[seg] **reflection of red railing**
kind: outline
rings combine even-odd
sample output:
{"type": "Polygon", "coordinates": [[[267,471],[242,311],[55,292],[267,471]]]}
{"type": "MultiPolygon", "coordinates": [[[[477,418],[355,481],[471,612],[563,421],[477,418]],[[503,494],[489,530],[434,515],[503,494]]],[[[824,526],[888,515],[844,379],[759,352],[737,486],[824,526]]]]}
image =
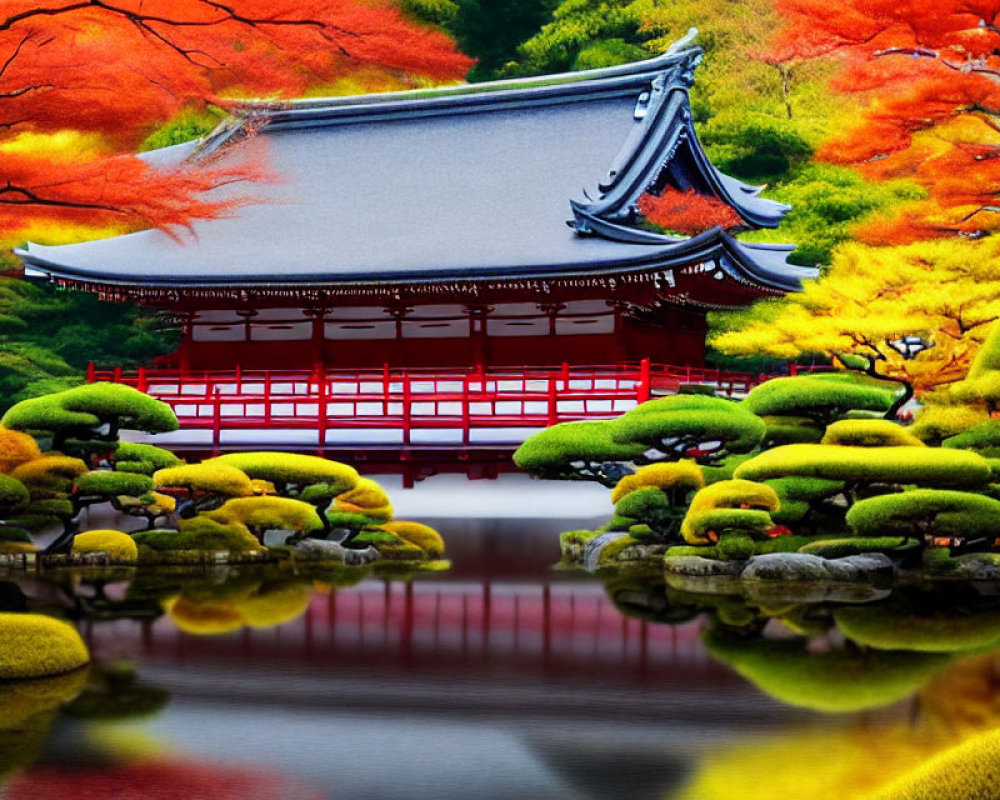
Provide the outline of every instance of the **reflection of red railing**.
{"type": "Polygon", "coordinates": [[[144,370],[127,374],[120,370],[88,370],[88,381],[110,381],[134,386],[167,402],[175,411],[183,429],[212,431],[212,446],[218,449],[222,430],[301,429],[318,432],[318,444],[326,444],[329,430],[392,430],[399,435],[395,444],[410,446],[417,430],[453,431],[457,437],[447,443],[466,445],[485,441],[480,434],[490,430],[493,441],[524,436],[513,429],[540,428],[561,422],[614,417],[657,394],[674,392],[681,383],[710,383],[723,394],[744,393],[767,377],[709,369],[655,364],[646,361],[610,366],[579,366],[448,369],[391,369],[388,365],[373,370],[298,370],[182,372],[175,370],[144,370]]]}

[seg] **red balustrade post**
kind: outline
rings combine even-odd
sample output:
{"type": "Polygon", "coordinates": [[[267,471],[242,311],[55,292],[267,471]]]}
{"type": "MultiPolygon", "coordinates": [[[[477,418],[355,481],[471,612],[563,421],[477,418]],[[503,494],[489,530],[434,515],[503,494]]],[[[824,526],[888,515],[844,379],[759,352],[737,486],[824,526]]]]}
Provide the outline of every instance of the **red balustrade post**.
{"type": "Polygon", "coordinates": [[[236,395],[242,395],[242,372],[240,364],[237,364],[235,369],[236,391],[236,395]]]}
{"type": "Polygon", "coordinates": [[[272,379],[270,370],[265,372],[264,383],[264,422],[266,426],[270,426],[271,421],[272,409],[271,390],[272,392],[272,379]]]}
{"type": "Polygon", "coordinates": [[[470,442],[471,412],[470,404],[469,375],[463,373],[462,414],[462,442],[463,446],[468,446],[470,442]]]}
{"type": "Polygon", "coordinates": [[[139,367],[136,387],[138,391],[147,392],[149,387],[146,369],[143,367],[139,367]]]}
{"type": "Polygon", "coordinates": [[[403,445],[409,446],[411,439],[411,411],[411,393],[410,376],[405,370],[402,375],[402,411],[403,433],[403,445]]]}
{"type": "Polygon", "coordinates": [[[651,383],[650,362],[648,358],[645,358],[640,361],[639,378],[636,388],[637,402],[642,403],[648,401],[651,396],[651,383]]]}
{"type": "Polygon", "coordinates": [[[317,421],[318,441],[318,445],[325,446],[328,421],[327,394],[327,383],[325,374],[321,375],[317,374],[317,391],[318,397],[317,401],[318,409],[317,421]]]}
{"type": "Polygon", "coordinates": [[[116,366],[113,371],[112,378],[112,382],[116,383],[120,383],[122,375],[122,370],[120,366],[116,366]]]}
{"type": "Polygon", "coordinates": [[[221,394],[220,389],[216,386],[213,396],[213,404],[212,451],[213,457],[220,456],[221,432],[221,394]]]}
{"type": "Polygon", "coordinates": [[[548,387],[547,427],[557,424],[558,420],[558,403],[556,378],[550,375],[548,387]]]}
{"type": "Polygon", "coordinates": [[[570,368],[568,362],[563,361],[561,365],[561,378],[563,382],[563,389],[564,391],[568,390],[569,386],[570,374],[570,368]]]}
{"type": "Polygon", "coordinates": [[[391,386],[391,381],[390,370],[388,362],[384,362],[382,372],[383,396],[383,416],[388,416],[389,412],[389,402],[391,386]]]}
{"type": "Polygon", "coordinates": [[[94,361],[88,362],[86,376],[86,380],[89,384],[95,382],[96,376],[96,371],[94,361]]]}

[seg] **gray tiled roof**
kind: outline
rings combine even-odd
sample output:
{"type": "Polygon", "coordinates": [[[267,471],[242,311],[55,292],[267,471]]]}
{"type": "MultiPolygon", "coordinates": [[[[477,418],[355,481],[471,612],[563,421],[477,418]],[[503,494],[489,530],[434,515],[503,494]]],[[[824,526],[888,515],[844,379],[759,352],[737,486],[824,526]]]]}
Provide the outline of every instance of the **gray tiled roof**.
{"type": "Polygon", "coordinates": [[[614,272],[644,263],[681,264],[706,247],[725,250],[746,279],[777,289],[795,289],[812,272],[785,264],[786,250],[740,244],[715,230],[692,241],[640,233],[641,242],[631,241],[637,229],[630,215],[636,197],[684,153],[683,179],[730,202],[751,227],[776,224],[788,208],[756,196],[756,189],[717,172],[706,160],[690,126],[686,91],[701,51],[684,47],[654,59],[620,67],[547,78],[420,92],[293,102],[279,106],[248,102],[208,140],[145,154],[156,166],[199,159],[214,151],[222,160],[248,154],[263,156],[276,181],[216,191],[252,193],[256,203],[239,209],[232,217],[199,222],[172,237],[155,230],[52,248],[31,243],[19,253],[27,265],[59,277],[152,285],[266,284],[428,281],[446,277],[538,276],[597,271],[614,272]],[[634,191],[606,173],[616,163],[637,174],[634,191]],[[596,235],[581,235],[592,212],[596,235]],[[652,85],[657,118],[648,110],[652,85]]]}

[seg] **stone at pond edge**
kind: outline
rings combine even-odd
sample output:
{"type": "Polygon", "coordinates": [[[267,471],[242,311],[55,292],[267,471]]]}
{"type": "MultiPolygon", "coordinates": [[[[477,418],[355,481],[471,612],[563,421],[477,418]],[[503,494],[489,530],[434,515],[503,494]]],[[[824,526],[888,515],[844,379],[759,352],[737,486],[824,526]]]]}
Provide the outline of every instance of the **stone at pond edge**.
{"type": "Polygon", "coordinates": [[[64,674],[88,664],[90,659],[87,648],[77,631],[67,623],[42,615],[34,614],[0,613],[0,680],[11,680],[37,678],[64,674]]]}
{"type": "Polygon", "coordinates": [[[895,572],[893,562],[885,554],[863,554],[834,559],[828,559],[804,553],[776,553],[751,557],[740,575],[743,580],[776,581],[870,581],[878,579],[891,579],[895,572]]]}
{"type": "Polygon", "coordinates": [[[297,556],[314,559],[339,561],[347,565],[362,565],[377,561],[380,557],[378,550],[372,546],[359,550],[344,547],[336,542],[314,539],[305,539],[296,544],[295,549],[297,556]]]}
{"type": "Polygon", "coordinates": [[[664,570],[669,574],[681,575],[691,577],[735,577],[740,575],[746,562],[740,561],[725,561],[694,556],[676,556],[664,559],[664,570]]]}

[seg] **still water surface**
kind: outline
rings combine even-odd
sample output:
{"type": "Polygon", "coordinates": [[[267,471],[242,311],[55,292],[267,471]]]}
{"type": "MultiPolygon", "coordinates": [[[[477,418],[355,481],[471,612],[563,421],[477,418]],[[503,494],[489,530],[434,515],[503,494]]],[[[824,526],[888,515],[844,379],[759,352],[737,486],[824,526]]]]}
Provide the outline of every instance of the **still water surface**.
{"type": "MultiPolygon", "coordinates": [[[[408,800],[573,800],[851,797],[858,788],[872,787],[961,737],[992,726],[999,664],[980,647],[975,654],[884,651],[847,642],[831,623],[830,605],[701,600],[668,592],[655,578],[612,581],[554,571],[559,530],[576,526],[573,520],[540,523],[428,520],[444,534],[455,567],[449,572],[390,582],[372,576],[351,587],[303,573],[296,582],[248,570],[218,570],[194,578],[91,574],[57,582],[19,581],[28,609],[76,615],[96,665],[88,690],[44,724],[0,735],[6,798],[136,798],[408,800]],[[38,752],[22,753],[29,738],[38,752]]],[[[964,615],[1000,630],[993,598],[962,594],[964,615]]],[[[923,594],[892,606],[903,620],[928,602],[923,594]]]]}

